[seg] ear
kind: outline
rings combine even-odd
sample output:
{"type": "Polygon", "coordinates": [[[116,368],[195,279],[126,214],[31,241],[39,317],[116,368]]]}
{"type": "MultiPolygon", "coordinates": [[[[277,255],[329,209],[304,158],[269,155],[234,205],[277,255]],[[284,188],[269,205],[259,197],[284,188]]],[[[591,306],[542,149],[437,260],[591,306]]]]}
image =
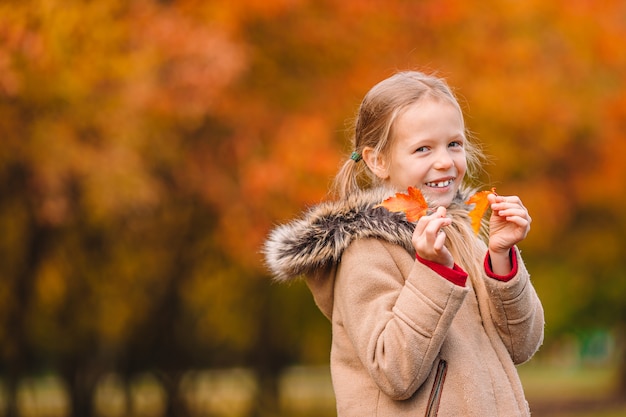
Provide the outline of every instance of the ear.
{"type": "Polygon", "coordinates": [[[386,162],[383,156],[380,155],[374,148],[370,147],[364,147],[362,151],[362,156],[364,161],[367,165],[370,170],[379,178],[383,180],[387,179],[389,176],[386,162]]]}

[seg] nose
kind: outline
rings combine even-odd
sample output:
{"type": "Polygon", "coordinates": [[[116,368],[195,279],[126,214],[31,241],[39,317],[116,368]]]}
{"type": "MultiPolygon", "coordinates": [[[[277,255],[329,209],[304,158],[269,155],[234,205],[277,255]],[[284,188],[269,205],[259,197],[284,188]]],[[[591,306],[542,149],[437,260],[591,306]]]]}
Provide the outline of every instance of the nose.
{"type": "Polygon", "coordinates": [[[436,158],[434,164],[434,168],[440,170],[446,170],[454,165],[453,159],[446,148],[445,150],[440,150],[435,156],[436,158]]]}

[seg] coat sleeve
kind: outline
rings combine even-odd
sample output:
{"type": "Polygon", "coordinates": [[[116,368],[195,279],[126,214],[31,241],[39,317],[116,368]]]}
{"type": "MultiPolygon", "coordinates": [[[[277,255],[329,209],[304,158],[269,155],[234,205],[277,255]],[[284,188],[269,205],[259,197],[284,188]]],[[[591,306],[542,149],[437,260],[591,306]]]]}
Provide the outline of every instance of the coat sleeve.
{"type": "Polygon", "coordinates": [[[529,360],[539,348],[543,341],[544,331],[544,311],[538,296],[530,280],[529,274],[521,258],[519,250],[515,247],[518,265],[518,272],[511,280],[504,282],[490,278],[485,274],[484,278],[491,305],[491,312],[494,324],[514,363],[518,365],[529,360]]]}
{"type": "Polygon", "coordinates": [[[338,320],[343,327],[362,364],[382,391],[391,398],[399,400],[409,398],[428,377],[453,319],[461,306],[468,290],[464,287],[453,284],[413,258],[403,249],[399,250],[396,246],[373,239],[362,239],[352,243],[344,253],[337,273],[335,285],[333,321],[338,320]]]}

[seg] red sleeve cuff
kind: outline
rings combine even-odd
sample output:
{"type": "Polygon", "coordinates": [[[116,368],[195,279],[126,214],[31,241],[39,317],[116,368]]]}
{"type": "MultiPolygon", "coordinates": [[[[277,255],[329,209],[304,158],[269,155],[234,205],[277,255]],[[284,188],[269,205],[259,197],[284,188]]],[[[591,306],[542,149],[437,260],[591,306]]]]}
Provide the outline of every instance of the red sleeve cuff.
{"type": "Polygon", "coordinates": [[[485,271],[488,277],[495,279],[499,281],[506,282],[510,281],[518,272],[518,265],[516,253],[515,249],[511,247],[510,253],[511,271],[506,275],[498,275],[493,272],[491,262],[489,251],[488,250],[485,257],[484,264],[485,271]]]}
{"type": "Polygon", "coordinates": [[[445,266],[438,263],[421,258],[420,256],[416,254],[416,259],[434,271],[447,280],[456,285],[464,287],[468,276],[468,274],[455,263],[452,269],[445,266]]]}

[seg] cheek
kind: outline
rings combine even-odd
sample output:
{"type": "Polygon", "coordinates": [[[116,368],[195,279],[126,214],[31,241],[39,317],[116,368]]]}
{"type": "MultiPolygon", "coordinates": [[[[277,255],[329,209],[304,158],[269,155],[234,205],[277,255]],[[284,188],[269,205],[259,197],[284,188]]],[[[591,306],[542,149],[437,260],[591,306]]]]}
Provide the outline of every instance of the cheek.
{"type": "Polygon", "coordinates": [[[419,166],[414,166],[407,170],[405,177],[406,181],[410,183],[410,185],[415,186],[419,186],[425,182],[426,182],[428,174],[428,170],[423,169],[423,167],[419,166]]]}
{"type": "Polygon", "coordinates": [[[427,176],[428,176],[429,170],[424,168],[420,166],[416,166],[413,171],[413,175],[419,182],[423,182],[425,181],[427,176]]]}
{"type": "Polygon", "coordinates": [[[467,171],[467,160],[464,154],[463,157],[460,157],[455,160],[455,165],[459,173],[459,176],[464,176],[467,171]]]}
{"type": "Polygon", "coordinates": [[[463,180],[467,173],[467,165],[465,164],[458,168],[458,174],[459,180],[463,180]]]}

